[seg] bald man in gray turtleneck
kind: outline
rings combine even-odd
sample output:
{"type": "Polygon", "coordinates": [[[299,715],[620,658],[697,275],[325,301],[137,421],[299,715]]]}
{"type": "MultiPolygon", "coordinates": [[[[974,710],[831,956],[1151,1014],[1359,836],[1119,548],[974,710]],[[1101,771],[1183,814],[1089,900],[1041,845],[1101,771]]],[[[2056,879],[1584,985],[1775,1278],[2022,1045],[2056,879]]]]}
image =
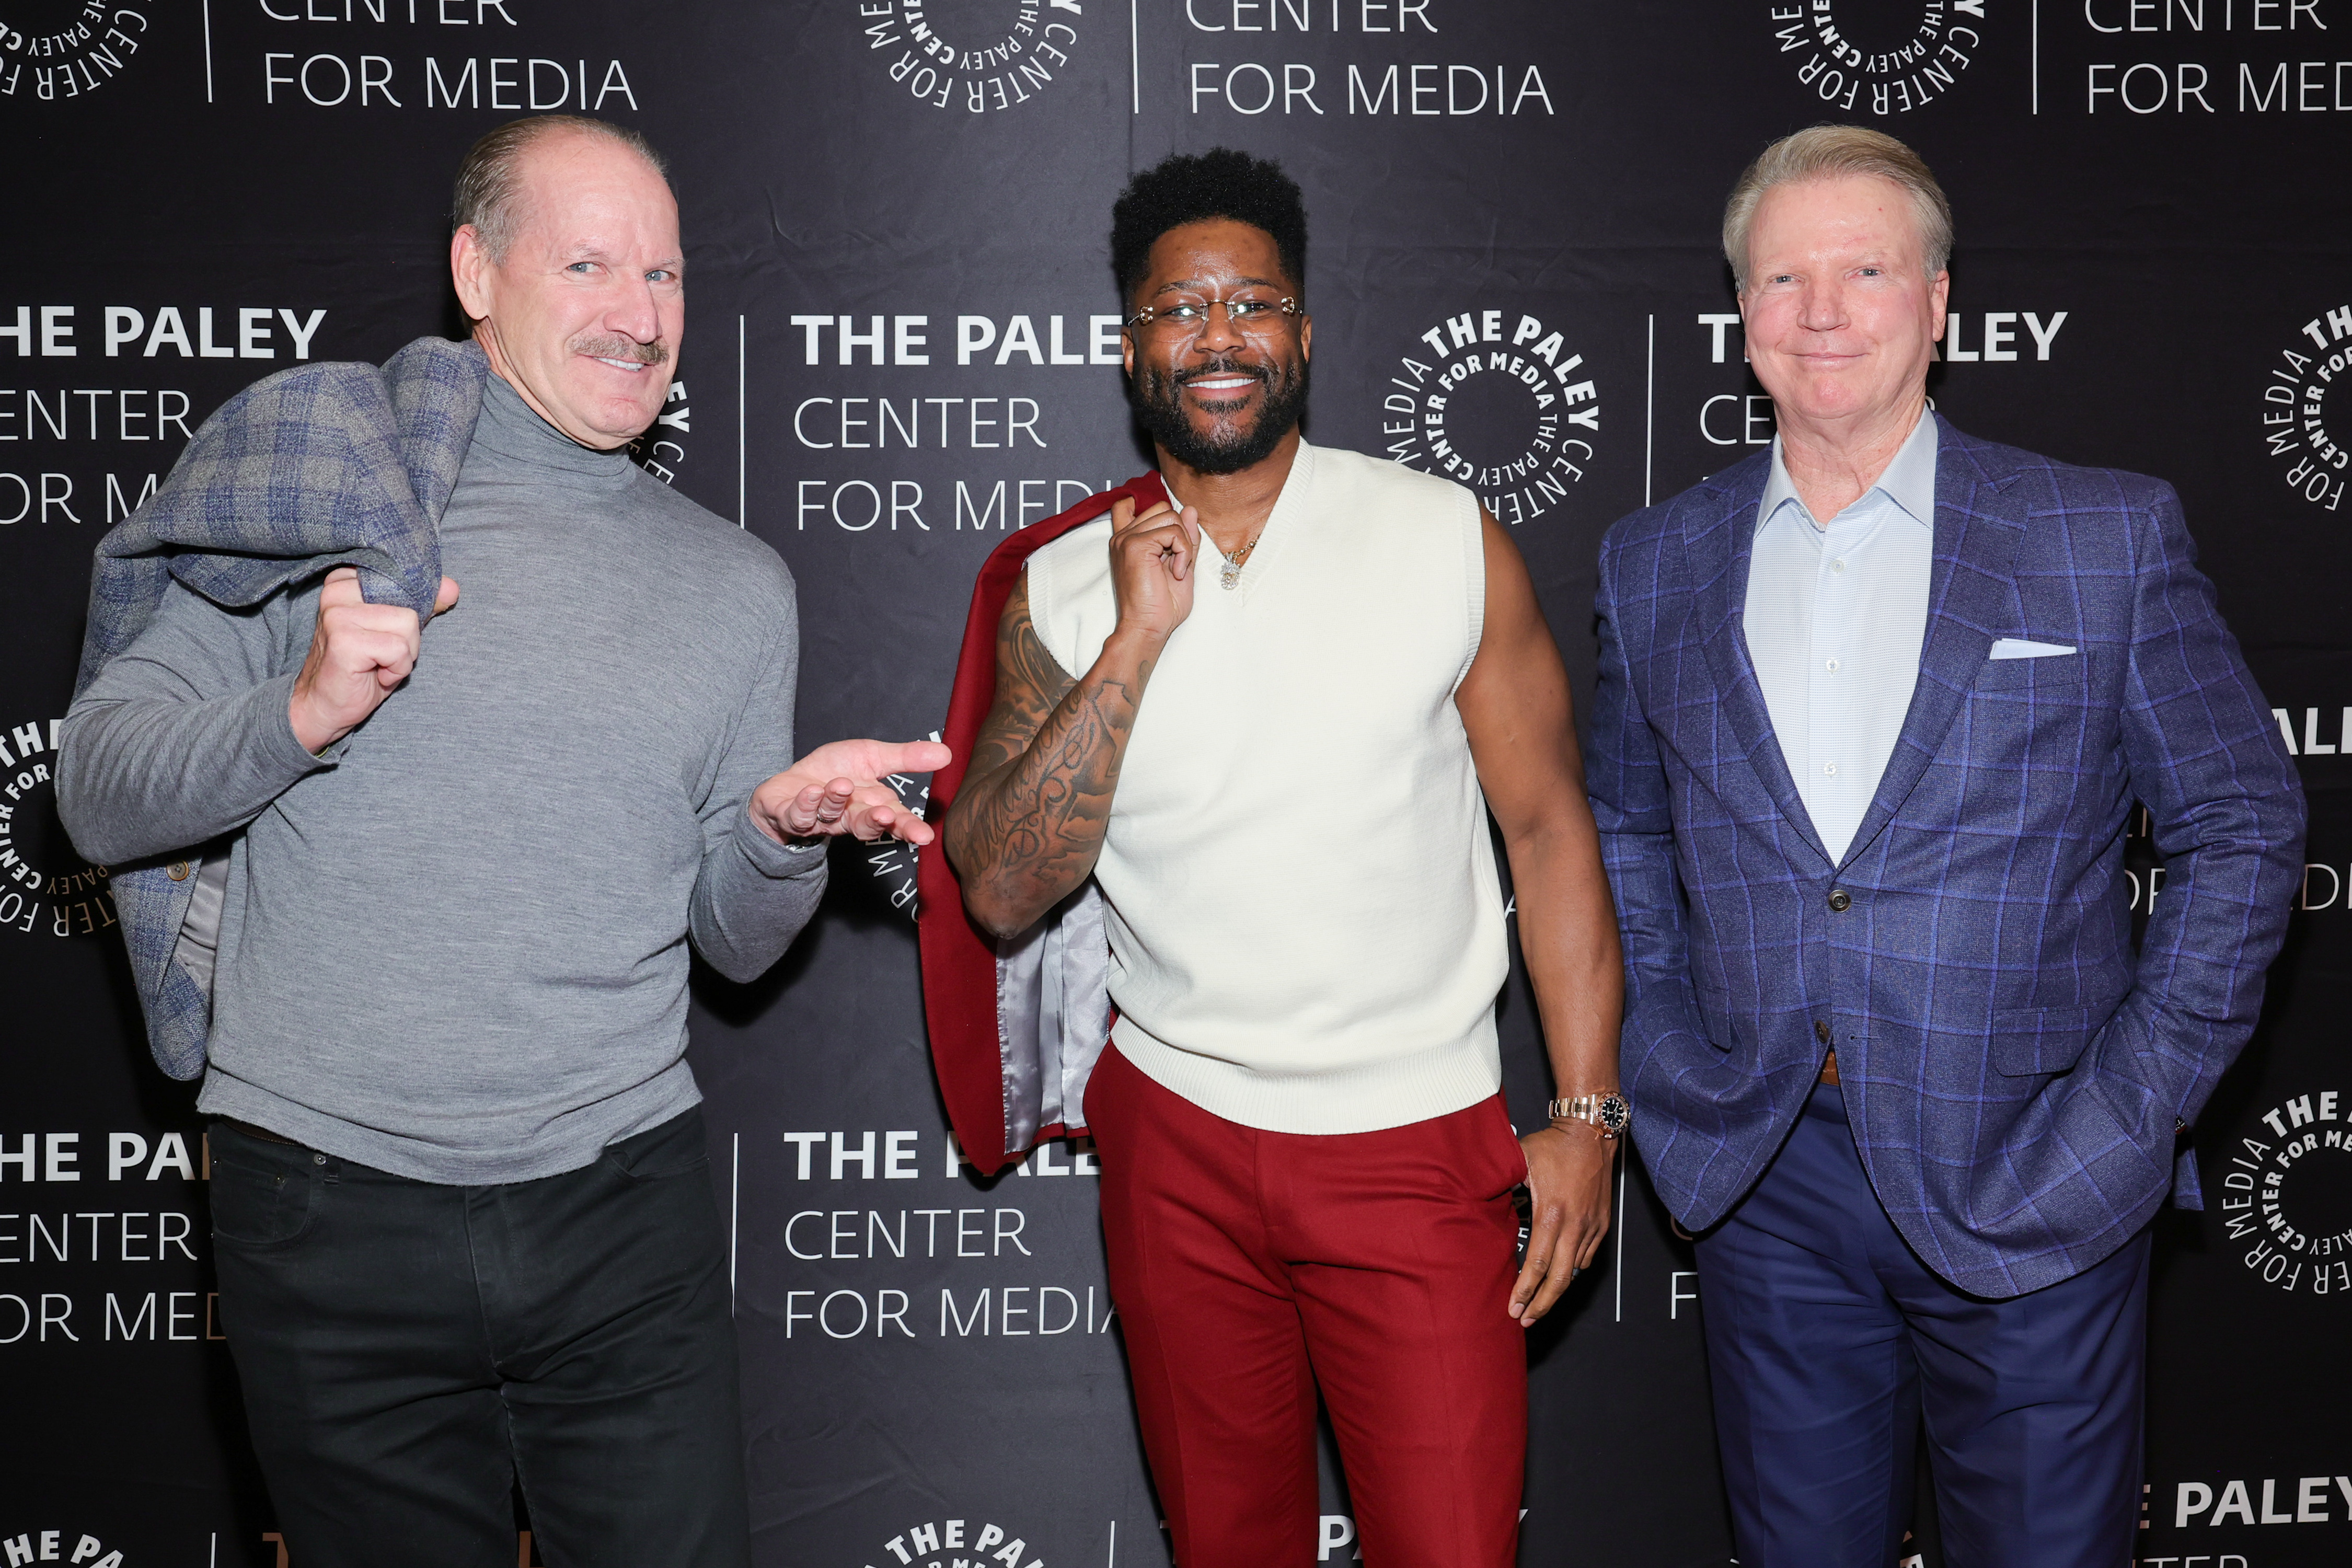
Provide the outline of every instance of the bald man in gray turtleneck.
{"type": "Polygon", "coordinates": [[[656,158],[633,132],[552,115],[491,132],[460,173],[452,271],[491,374],[438,534],[444,615],[364,602],[351,567],[231,611],[173,582],[150,622],[83,692],[67,718],[59,804],[84,852],[117,864],[206,844],[207,873],[173,957],[210,990],[211,1200],[223,1318],[288,1549],[303,1563],[485,1568],[514,1561],[510,1488],[519,1483],[549,1561],[629,1568],[746,1564],[748,1532],[726,1260],[686,1051],[689,944],[730,978],[751,979],[779,957],[817,904],[829,836],[930,837],[882,779],[940,765],[943,746],[838,741],[793,761],[797,630],[793,580],[773,550],[646,476],[625,450],[661,407],[684,310],[676,206],[656,158]]]}
{"type": "Polygon", "coordinates": [[[742,810],[753,788],[791,767],[797,640],[793,580],[773,550],[650,478],[621,450],[595,451],[563,436],[494,374],[440,532],[444,570],[464,588],[461,605],[433,620],[404,688],[321,757],[303,749],[285,717],[296,676],[261,677],[299,662],[318,618],[322,582],[232,616],[174,583],[150,629],[97,680],[75,711],[83,818],[121,824],[160,845],[199,844],[244,825],[226,864],[204,1110],[418,1181],[467,1184],[525,1181],[580,1167],[609,1143],[673,1119],[699,1100],[685,1060],[688,939],[720,973],[748,980],[770,966],[809,918],[825,884],[824,839],[779,843],[742,810]]]}

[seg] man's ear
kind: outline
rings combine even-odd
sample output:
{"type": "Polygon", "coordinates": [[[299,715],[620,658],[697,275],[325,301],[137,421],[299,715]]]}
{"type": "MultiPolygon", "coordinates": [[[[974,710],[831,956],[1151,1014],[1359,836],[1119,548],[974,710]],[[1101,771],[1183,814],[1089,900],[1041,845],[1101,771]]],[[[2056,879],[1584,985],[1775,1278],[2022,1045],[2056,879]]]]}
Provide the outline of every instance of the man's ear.
{"type": "Polygon", "coordinates": [[[484,275],[493,264],[474,225],[459,226],[451,238],[450,263],[454,287],[462,310],[469,321],[480,321],[489,314],[484,275]]]}

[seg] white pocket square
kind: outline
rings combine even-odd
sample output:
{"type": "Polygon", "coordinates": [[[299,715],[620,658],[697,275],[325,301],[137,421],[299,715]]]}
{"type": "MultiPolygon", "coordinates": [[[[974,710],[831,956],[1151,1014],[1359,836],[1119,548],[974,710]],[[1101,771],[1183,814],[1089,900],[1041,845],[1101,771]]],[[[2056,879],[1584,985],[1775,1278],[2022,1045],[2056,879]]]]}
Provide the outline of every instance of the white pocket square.
{"type": "Polygon", "coordinates": [[[2074,647],[2039,642],[2017,638],[2003,637],[1996,640],[1991,647],[1989,658],[1994,660],[2023,659],[2074,655],[2078,651],[2074,647]]]}

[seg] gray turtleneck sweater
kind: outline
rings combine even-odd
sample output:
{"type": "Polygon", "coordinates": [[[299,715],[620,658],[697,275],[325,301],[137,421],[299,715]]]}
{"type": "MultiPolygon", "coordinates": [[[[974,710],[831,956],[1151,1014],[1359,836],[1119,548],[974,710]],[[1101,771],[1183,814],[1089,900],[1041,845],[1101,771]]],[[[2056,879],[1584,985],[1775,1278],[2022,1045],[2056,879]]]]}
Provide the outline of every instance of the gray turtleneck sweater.
{"type": "Polygon", "coordinates": [[[71,709],[77,831],[89,853],[117,862],[242,831],[228,859],[212,989],[211,1058],[199,1108],[252,1122],[333,1154],[424,1181],[470,1184],[528,1180],[586,1165],[608,1143],[667,1121],[700,1099],[685,1059],[688,940],[723,974],[748,980],[771,965],[811,915],[825,880],[822,847],[786,847],[752,826],[742,807],[753,788],[791,763],[798,631],[792,576],[772,549],[658,483],[620,454],[582,449],[541,419],[495,375],[440,531],[444,572],[460,584],[460,604],[425,627],[413,678],[322,760],[302,750],[287,718],[293,677],[313,634],[319,584],[230,613],[173,584],[155,619],[71,709]]]}

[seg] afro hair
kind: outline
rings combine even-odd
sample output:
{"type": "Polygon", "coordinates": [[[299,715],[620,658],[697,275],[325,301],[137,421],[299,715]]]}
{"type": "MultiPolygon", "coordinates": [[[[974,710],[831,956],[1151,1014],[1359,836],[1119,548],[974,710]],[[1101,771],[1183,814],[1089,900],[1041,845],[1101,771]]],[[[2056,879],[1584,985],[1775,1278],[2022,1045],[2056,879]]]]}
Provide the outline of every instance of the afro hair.
{"type": "Polygon", "coordinates": [[[1128,299],[1148,273],[1150,250],[1158,239],[1171,229],[1198,221],[1224,218],[1255,226],[1272,237],[1283,267],[1295,288],[1304,290],[1307,221],[1300,188],[1276,163],[1225,147],[1196,154],[1174,154],[1134,176],[1114,205],[1111,244],[1113,270],[1122,299],[1128,299]]]}

